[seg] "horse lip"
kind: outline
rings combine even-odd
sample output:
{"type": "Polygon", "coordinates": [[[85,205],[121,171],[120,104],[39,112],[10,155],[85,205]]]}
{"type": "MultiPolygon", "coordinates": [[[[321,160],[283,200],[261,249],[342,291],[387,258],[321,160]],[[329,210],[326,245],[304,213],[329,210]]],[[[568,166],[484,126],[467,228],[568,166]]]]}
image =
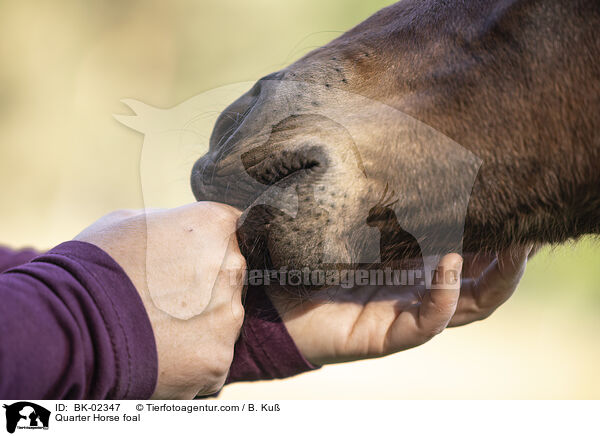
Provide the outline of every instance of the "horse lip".
{"type": "Polygon", "coordinates": [[[308,173],[315,172],[319,172],[328,166],[328,160],[327,155],[324,151],[325,147],[321,145],[306,145],[294,150],[285,150],[279,151],[274,154],[258,160],[253,160],[252,151],[247,152],[241,155],[241,160],[247,174],[255,180],[264,185],[271,186],[282,181],[303,170],[308,173]]]}
{"type": "Polygon", "coordinates": [[[241,209],[249,208],[272,187],[286,188],[318,172],[322,163],[307,157],[305,151],[296,153],[290,152],[276,158],[271,157],[246,168],[238,154],[237,161],[241,163],[232,172],[225,176],[219,173],[220,161],[215,162],[209,154],[197,160],[192,170],[191,181],[193,194],[198,201],[209,200],[226,203],[241,209]],[[242,180],[247,180],[246,184],[242,180]]]}

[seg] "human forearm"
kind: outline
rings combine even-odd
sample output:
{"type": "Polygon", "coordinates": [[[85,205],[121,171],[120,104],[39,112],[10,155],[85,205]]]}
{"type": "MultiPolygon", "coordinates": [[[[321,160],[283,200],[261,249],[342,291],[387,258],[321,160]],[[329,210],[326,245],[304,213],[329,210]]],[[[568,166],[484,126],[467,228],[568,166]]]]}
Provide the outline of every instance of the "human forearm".
{"type": "Polygon", "coordinates": [[[157,362],[153,333],[142,303],[134,287],[122,269],[104,252],[93,245],[80,242],[68,242],[35,259],[0,275],[0,320],[0,398],[56,399],[148,398],[155,389],[157,362]]]}

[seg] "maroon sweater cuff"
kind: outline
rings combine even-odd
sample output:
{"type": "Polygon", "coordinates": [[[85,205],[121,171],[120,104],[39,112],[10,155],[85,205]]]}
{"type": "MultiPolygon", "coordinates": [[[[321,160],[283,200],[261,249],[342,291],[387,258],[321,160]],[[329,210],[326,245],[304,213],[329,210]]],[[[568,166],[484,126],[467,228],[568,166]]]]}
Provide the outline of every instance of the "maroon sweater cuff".
{"type": "Polygon", "coordinates": [[[264,291],[263,287],[250,287],[244,304],[246,313],[241,335],[236,344],[234,356],[229,375],[225,384],[236,382],[245,381],[267,380],[288,377],[319,368],[313,365],[303,357],[287,330],[277,311],[264,291]]]}
{"type": "MultiPolygon", "coordinates": [[[[137,399],[150,398],[155,388],[157,377],[157,355],[153,332],[143,304],[134,286],[122,268],[106,253],[96,246],[71,240],[27,262],[0,273],[0,339],[0,397],[8,399],[137,399]]],[[[21,252],[13,253],[4,250],[0,255],[7,267],[34,254],[21,252]]]]}
{"type": "Polygon", "coordinates": [[[155,390],[158,371],[158,359],[153,330],[142,301],[135,287],[123,269],[104,251],[92,244],[78,241],[70,241],[59,245],[32,262],[44,261],[61,265],[75,265],[70,268],[72,275],[84,283],[102,317],[108,338],[101,335],[93,339],[97,341],[110,341],[115,365],[114,381],[106,396],[115,399],[140,399],[149,398],[155,390]]]}

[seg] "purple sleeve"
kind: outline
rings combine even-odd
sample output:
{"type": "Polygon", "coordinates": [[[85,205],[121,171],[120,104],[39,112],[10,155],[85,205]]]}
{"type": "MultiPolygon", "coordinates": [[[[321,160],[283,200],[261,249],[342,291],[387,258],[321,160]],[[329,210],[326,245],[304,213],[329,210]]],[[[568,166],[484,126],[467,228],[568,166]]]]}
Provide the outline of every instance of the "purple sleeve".
{"type": "MultiPolygon", "coordinates": [[[[96,246],[82,242],[73,241],[64,243],[27,263],[19,265],[0,274],[0,399],[118,399],[149,398],[153,393],[157,377],[157,352],[150,323],[139,295],[124,271],[110,256],[96,246]]],[[[13,255],[4,250],[0,254],[0,265],[13,266],[17,258],[27,260],[25,254],[13,255]]]]}
{"type": "Polygon", "coordinates": [[[0,247],[0,273],[8,269],[22,264],[28,262],[32,259],[39,254],[39,253],[32,249],[12,250],[4,247],[0,247]]]}
{"type": "Polygon", "coordinates": [[[265,380],[288,377],[318,368],[306,360],[299,351],[276,310],[262,288],[258,287],[253,287],[248,290],[244,305],[246,313],[241,335],[235,346],[234,356],[226,384],[241,381],[248,381],[265,380]]]}
{"type": "MultiPolygon", "coordinates": [[[[307,361],[300,353],[280,317],[262,288],[250,288],[245,303],[246,314],[241,336],[235,346],[235,352],[227,383],[262,380],[288,377],[318,368],[307,361]]],[[[32,250],[25,250],[14,252],[0,247],[0,271],[28,261],[37,254],[32,250]]]]}

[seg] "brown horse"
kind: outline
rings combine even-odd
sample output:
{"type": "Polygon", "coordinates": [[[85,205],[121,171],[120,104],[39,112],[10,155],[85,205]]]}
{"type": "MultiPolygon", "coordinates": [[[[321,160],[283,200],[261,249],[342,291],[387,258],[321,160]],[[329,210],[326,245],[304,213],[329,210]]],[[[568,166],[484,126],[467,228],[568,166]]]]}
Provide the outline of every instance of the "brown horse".
{"type": "Polygon", "coordinates": [[[400,256],[414,255],[415,241],[428,253],[461,247],[469,251],[494,251],[518,243],[556,243],[600,231],[600,8],[599,0],[404,0],[382,10],[343,35],[282,70],[264,78],[223,112],[214,129],[208,154],[198,161],[192,173],[192,187],[198,200],[224,201],[243,209],[254,209],[240,230],[248,252],[259,251],[275,266],[318,268],[326,263],[358,263],[363,254],[376,246],[367,240],[378,227],[369,216],[388,184],[395,193],[394,212],[381,215],[399,220],[398,235],[388,236],[400,256]],[[287,212],[274,205],[283,198],[290,208],[287,212]]]}

